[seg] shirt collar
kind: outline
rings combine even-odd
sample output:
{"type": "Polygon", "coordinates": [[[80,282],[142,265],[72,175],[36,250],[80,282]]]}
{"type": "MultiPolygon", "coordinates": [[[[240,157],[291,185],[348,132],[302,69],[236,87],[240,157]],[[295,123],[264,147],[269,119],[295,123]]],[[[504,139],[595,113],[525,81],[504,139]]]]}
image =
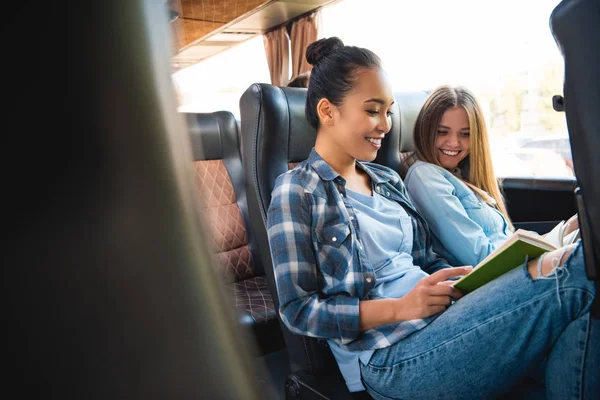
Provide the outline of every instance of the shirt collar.
{"type": "MultiPolygon", "coordinates": [[[[334,180],[339,177],[345,186],[345,179],[337,172],[324,160],[320,156],[313,147],[309,156],[308,162],[323,181],[329,181],[334,180]]],[[[375,173],[366,165],[362,162],[357,160],[357,165],[368,174],[374,184],[379,184],[389,182],[390,179],[379,175],[375,173]]]]}

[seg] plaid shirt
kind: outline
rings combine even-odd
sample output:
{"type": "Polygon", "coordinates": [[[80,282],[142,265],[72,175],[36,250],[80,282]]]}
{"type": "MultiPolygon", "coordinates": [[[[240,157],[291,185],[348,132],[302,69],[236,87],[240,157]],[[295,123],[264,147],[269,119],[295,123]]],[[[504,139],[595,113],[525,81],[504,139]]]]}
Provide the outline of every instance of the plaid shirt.
{"type": "MultiPolygon", "coordinates": [[[[277,178],[268,213],[268,233],[280,305],[279,312],[283,321],[292,332],[302,335],[333,340],[341,347],[352,351],[385,348],[425,325],[434,318],[408,321],[385,325],[363,332],[359,329],[359,301],[371,299],[369,293],[376,284],[375,272],[363,248],[359,228],[353,208],[346,197],[345,179],[332,169],[313,149],[308,159],[277,178]]],[[[449,266],[447,262],[431,251],[431,241],[427,224],[412,205],[399,175],[389,168],[377,164],[356,162],[371,178],[373,188],[376,192],[401,204],[412,218],[413,230],[413,241],[412,252],[413,262],[429,274],[449,266]]]]}

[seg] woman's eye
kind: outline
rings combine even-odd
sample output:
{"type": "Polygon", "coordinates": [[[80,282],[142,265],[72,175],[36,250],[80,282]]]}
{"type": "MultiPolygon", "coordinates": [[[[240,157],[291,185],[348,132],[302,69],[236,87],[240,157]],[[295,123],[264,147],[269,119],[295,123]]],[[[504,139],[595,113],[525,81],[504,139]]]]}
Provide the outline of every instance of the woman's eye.
{"type": "Polygon", "coordinates": [[[394,113],[390,111],[388,111],[387,114],[389,116],[393,115],[394,113]]]}
{"type": "Polygon", "coordinates": [[[465,137],[470,137],[470,132],[462,132],[462,135],[465,137]]]}
{"type": "Polygon", "coordinates": [[[380,112],[377,110],[366,110],[368,114],[372,115],[376,115],[380,112]]]}
{"type": "Polygon", "coordinates": [[[437,133],[439,135],[444,135],[448,134],[448,131],[444,131],[438,130],[437,133]]]}

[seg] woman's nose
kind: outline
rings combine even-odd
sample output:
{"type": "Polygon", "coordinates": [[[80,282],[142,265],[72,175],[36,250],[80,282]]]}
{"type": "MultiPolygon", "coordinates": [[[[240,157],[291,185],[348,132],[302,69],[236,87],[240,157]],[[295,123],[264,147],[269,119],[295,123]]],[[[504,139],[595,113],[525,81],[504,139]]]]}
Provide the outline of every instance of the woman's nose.
{"type": "Polygon", "coordinates": [[[378,127],[380,131],[384,133],[388,133],[390,131],[391,127],[391,117],[387,116],[389,117],[383,118],[382,118],[380,123],[378,127]]]}
{"type": "Polygon", "coordinates": [[[453,146],[458,146],[459,143],[458,136],[456,133],[449,133],[447,137],[447,144],[453,146]]]}

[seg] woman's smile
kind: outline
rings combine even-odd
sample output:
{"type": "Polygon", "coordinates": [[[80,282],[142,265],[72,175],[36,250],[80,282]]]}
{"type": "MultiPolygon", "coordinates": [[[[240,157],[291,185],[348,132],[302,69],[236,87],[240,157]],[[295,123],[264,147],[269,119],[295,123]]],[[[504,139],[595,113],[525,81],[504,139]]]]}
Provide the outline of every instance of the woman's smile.
{"type": "Polygon", "coordinates": [[[381,138],[367,137],[366,140],[370,142],[372,146],[376,148],[377,149],[381,148],[381,143],[383,138],[381,138]]]}
{"type": "Polygon", "coordinates": [[[450,150],[440,149],[441,152],[445,155],[453,157],[458,155],[461,152],[458,150],[450,150]]]}

